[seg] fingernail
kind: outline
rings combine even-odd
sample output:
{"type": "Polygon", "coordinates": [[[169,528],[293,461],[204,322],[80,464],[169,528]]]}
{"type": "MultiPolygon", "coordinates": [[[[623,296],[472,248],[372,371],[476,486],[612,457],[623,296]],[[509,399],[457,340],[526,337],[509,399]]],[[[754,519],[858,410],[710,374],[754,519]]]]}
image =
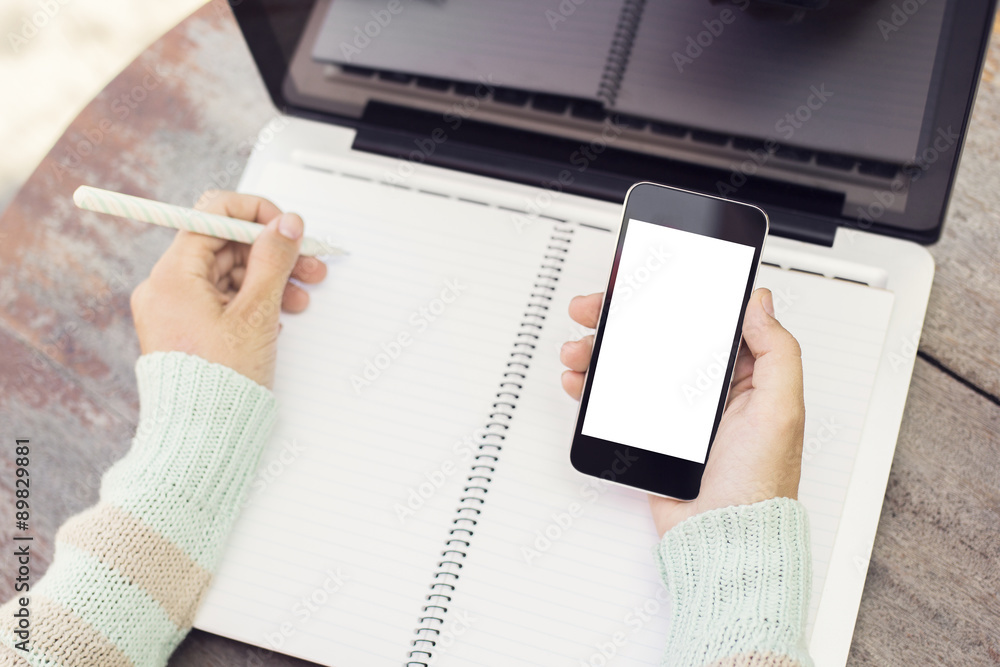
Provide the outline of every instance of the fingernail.
{"type": "Polygon", "coordinates": [[[764,293],[762,297],[762,304],[764,309],[771,317],[775,317],[774,305],[773,304],[772,294],[769,290],[764,293]]]}
{"type": "Polygon", "coordinates": [[[304,229],[304,224],[301,218],[294,214],[285,213],[280,217],[278,224],[278,230],[280,234],[290,240],[297,240],[302,237],[304,229]]]}

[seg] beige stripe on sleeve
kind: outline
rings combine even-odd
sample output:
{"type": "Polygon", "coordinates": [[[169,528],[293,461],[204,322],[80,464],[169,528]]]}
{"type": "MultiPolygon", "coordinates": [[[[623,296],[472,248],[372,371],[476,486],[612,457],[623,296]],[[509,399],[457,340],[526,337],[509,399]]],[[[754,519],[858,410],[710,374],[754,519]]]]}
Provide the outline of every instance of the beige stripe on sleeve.
{"type": "Polygon", "coordinates": [[[23,656],[22,652],[11,647],[6,644],[0,644],[0,667],[28,667],[29,664],[23,656]]]}
{"type": "MultiPolygon", "coordinates": [[[[43,656],[61,667],[133,667],[131,660],[104,635],[69,609],[45,597],[34,594],[31,598],[32,630],[29,644],[33,654],[43,656]]],[[[7,660],[6,656],[0,655],[0,660],[7,660]]],[[[0,662],[3,666],[12,663],[0,662]]],[[[24,662],[13,662],[15,666],[24,662]]]]}
{"type": "Polygon", "coordinates": [[[134,584],[141,587],[163,607],[171,620],[180,628],[190,628],[198,605],[210,582],[211,574],[199,565],[180,548],[141,521],[114,505],[100,504],[72,518],[63,525],[56,536],[57,543],[65,542],[91,554],[134,584]]]}

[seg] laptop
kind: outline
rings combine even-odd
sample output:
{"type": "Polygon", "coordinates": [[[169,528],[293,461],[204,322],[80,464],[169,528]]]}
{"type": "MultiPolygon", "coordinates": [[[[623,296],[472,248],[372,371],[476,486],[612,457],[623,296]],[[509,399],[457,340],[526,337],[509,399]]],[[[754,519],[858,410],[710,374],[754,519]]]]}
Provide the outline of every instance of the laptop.
{"type": "MultiPolygon", "coordinates": [[[[456,432],[472,432],[468,469],[454,476],[431,455],[410,486],[392,487],[392,449],[383,450],[387,472],[362,485],[363,466],[344,478],[362,494],[377,486],[366,505],[312,493],[322,461],[297,453],[294,421],[313,417],[285,413],[195,627],[322,664],[650,664],[660,658],[670,616],[647,549],[655,542],[640,493],[587,486],[568,464],[572,408],[559,400],[557,342],[582,335],[564,313],[569,296],[604,289],[625,190],[642,180],[748,201],[767,210],[771,223],[759,283],[773,290],[778,317],[802,342],[807,406],[802,492],[812,525],[814,576],[807,635],[817,666],[846,664],[934,273],[928,245],[940,236],[992,24],[993,1],[831,3],[818,10],[791,9],[753,0],[583,3],[321,0],[243,0],[231,6],[279,115],[262,131],[239,187],[302,212],[312,230],[349,244],[383,243],[394,263],[446,262],[481,245],[493,247],[465,263],[494,267],[505,283],[523,282],[528,307],[502,336],[515,341],[511,353],[488,370],[443,375],[435,390],[418,380],[462,346],[453,338],[440,338],[446,354],[420,367],[415,344],[331,320],[286,323],[284,336],[313,345],[329,341],[367,336],[376,342],[350,374],[356,408],[419,435],[422,418],[386,413],[431,391],[452,392],[457,422],[465,419],[460,394],[485,393],[484,429],[476,431],[474,414],[456,432]],[[379,587],[364,588],[366,575],[408,589],[403,562],[384,561],[360,541],[397,550],[399,538],[430,541],[419,599],[403,610],[378,605],[379,587]],[[337,513],[356,513],[368,526],[341,543],[337,513]],[[294,534],[294,555],[265,554],[280,526],[294,534]],[[276,523],[270,511],[298,497],[299,526],[276,523]],[[597,575],[635,592],[636,606],[618,589],[583,597],[597,575]],[[414,219],[413,251],[392,249],[408,237],[398,218],[414,219]],[[374,503],[395,509],[399,524],[368,511],[374,503]],[[540,247],[537,267],[517,250],[535,243],[540,247]],[[537,461],[518,451],[521,440],[537,448],[537,461]]],[[[475,299],[441,288],[399,333],[434,332],[433,309],[474,310],[475,299]]],[[[325,390],[306,381],[311,359],[289,346],[280,352],[295,368],[275,389],[306,401],[325,390]]],[[[407,282],[405,268],[358,305],[345,297],[342,307],[377,312],[380,296],[407,282]]],[[[376,453],[389,437],[343,428],[376,453]]],[[[514,299],[498,285],[482,304],[514,299]]],[[[351,279],[350,269],[332,265],[330,281],[351,279]]],[[[481,332],[484,339],[508,325],[499,318],[481,332]]]]}

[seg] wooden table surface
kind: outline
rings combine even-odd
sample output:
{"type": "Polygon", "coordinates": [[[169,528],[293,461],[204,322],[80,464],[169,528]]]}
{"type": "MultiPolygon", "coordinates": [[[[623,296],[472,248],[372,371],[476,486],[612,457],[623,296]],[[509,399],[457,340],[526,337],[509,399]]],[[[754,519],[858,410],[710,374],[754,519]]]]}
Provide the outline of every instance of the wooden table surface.
{"type": "MultiPolygon", "coordinates": [[[[100,475],[127,450],[138,417],[133,365],[139,353],[129,310],[129,296],[171,240],[172,231],[75,211],[70,194],[83,183],[189,206],[204,188],[233,188],[258,130],[276,115],[225,1],[214,0],[150,47],[87,106],[40,165],[0,220],[0,421],[3,441],[2,516],[13,506],[13,439],[30,436],[33,443],[33,531],[36,537],[35,576],[51,561],[54,532],[65,519],[97,501],[100,475]]],[[[852,665],[1000,665],[1000,289],[1000,172],[996,169],[1000,134],[1000,39],[993,40],[943,239],[930,249],[937,262],[937,273],[851,651],[852,665]]],[[[172,658],[171,665],[254,665],[250,647],[195,630],[172,658]]],[[[13,596],[11,550],[4,548],[0,578],[0,599],[13,596]]],[[[302,665],[306,663],[278,655],[264,655],[264,665],[302,665]]],[[[11,545],[11,520],[0,524],[1,544],[11,545]]],[[[889,349],[907,341],[887,341],[889,349]]]]}

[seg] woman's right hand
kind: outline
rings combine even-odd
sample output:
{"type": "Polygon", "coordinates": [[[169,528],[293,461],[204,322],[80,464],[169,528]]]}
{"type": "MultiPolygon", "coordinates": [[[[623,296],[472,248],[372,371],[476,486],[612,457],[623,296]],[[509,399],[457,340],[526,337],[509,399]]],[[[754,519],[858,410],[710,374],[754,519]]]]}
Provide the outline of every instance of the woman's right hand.
{"type": "Polygon", "coordinates": [[[280,311],[301,312],[309,305],[309,294],[289,278],[312,285],[325,279],[327,267],[318,259],[298,255],[305,226],[299,215],[283,213],[271,201],[254,196],[229,192],[212,192],[206,194],[195,208],[211,213],[248,220],[265,226],[252,246],[181,230],[152,270],[151,275],[134,289],[130,303],[142,353],[182,351],[229,367],[260,384],[271,388],[275,371],[280,311]]]}

